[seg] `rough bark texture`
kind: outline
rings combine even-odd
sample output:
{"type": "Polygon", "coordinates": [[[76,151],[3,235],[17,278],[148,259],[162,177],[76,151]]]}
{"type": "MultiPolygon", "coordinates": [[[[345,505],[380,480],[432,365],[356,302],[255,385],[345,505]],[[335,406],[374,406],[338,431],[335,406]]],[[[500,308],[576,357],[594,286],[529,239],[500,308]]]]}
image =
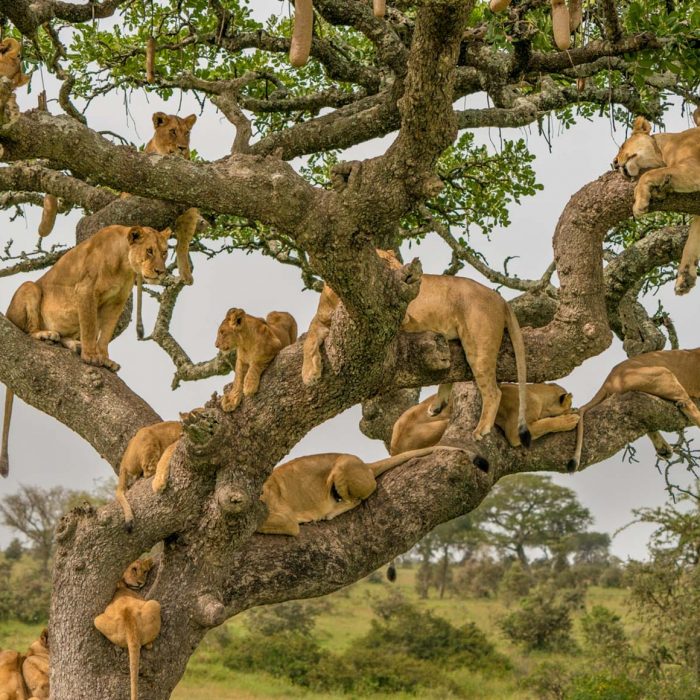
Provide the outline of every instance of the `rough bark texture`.
{"type": "MultiPolygon", "coordinates": [[[[658,45],[650,35],[622,36],[606,9],[607,40],[555,55],[525,49],[510,55],[484,43],[485,27],[467,27],[473,2],[446,0],[419,3],[414,18],[393,7],[385,20],[374,17],[369,4],[359,0],[315,0],[314,7],[330,24],[351,25],[370,40],[377,64],[357,64],[323,36],[314,36],[310,55],[331,79],[353,83],[354,92],[331,88],[301,97],[278,93],[272,100],[242,95],[243,86],[269,77],[256,73],[216,83],[185,75],[160,81],[161,86],[197,90],[212,97],[240,132],[230,156],[209,164],[151,155],[112,143],[74,117],[31,111],[0,124],[0,144],[8,167],[0,169],[0,190],[20,195],[9,203],[46,191],[87,210],[76,237],[82,241],[106,224],[139,224],[162,228],[189,206],[260,222],[280,232],[307,254],[310,269],[329,283],[342,300],[322,350],[324,376],[311,388],[301,383],[302,340],[283,350],[263,375],[259,392],[231,414],[222,413],[215,399],[185,423],[185,436],[175,452],[168,490],[155,496],[148,483],[138,483],[128,492],[135,516],[134,533],[125,534],[119,505],[71,511],[58,527],[51,623],[53,700],[129,697],[126,654],[106,641],[93,627],[93,618],[104,609],[125,566],[143,551],[164,542],[158,575],[149,595],[162,603],[163,628],[151,651],[142,651],[141,698],[167,699],[206,630],[252,606],[327,593],[356,580],[410,547],[437,524],[474,509],[501,476],[524,471],[563,471],[574,446],[574,433],[545,436],[529,450],[511,448],[497,431],[476,445],[470,437],[480,411],[479,395],[468,385],[457,386],[453,419],[443,442],[465,447],[465,453],[443,452],[396,468],[381,478],[378,491],[358,508],[332,521],[304,526],[298,538],[253,534],[264,513],[258,495],[271,470],[307,432],[349,407],[363,402],[365,433],[387,443],[395,417],[417,400],[419,386],[472,378],[460,345],[430,333],[397,334],[407,306],[419,289],[420,263],[392,272],[375,256],[374,247],[397,242],[400,220],[440,190],[434,163],[455,138],[459,126],[526,124],[578,100],[636,106],[639,96],[621,89],[576,93],[542,74],[595,69],[598,63],[658,45]],[[398,129],[398,136],[382,156],[336,166],[331,190],[313,187],[285,161],[298,155],[353,145],[398,129]],[[334,108],[252,142],[244,110],[258,112],[334,108]],[[454,111],[456,98],[485,89],[496,106],[485,110],[454,111]],[[471,464],[476,453],[488,459],[492,470],[486,475],[471,464]],[[121,200],[104,186],[133,194],[121,200]]],[[[650,236],[623,253],[603,271],[603,242],[608,230],[631,216],[634,184],[608,173],[575,194],[562,214],[552,240],[559,288],[535,281],[512,305],[524,329],[529,381],[554,380],[603,350],[637,318],[635,284],[651,269],[678,259],[687,232],[683,227],[650,236]]],[[[89,368],[66,350],[28,338],[0,315],[0,380],[21,398],[74,429],[116,468],[126,445],[137,429],[159,417],[112,372],[89,368]]],[[[641,394],[610,399],[587,415],[582,465],[598,463],[649,430],[676,430],[686,425],[682,413],[669,403],[641,394]]],[[[77,22],[114,13],[120,0],[76,5],[55,0],[0,0],[0,13],[28,38],[48,20],[77,22]]],[[[233,54],[248,48],[286,54],[289,39],[229,27],[225,11],[213,3],[221,25],[216,33],[191,35],[182,42],[200,42],[233,54]]],[[[650,208],[700,214],[698,194],[670,195],[650,208]]],[[[498,379],[515,380],[513,351],[506,335],[499,357],[498,379]]],[[[69,113],[70,80],[65,78],[62,103],[69,113]]],[[[163,317],[161,341],[176,343],[167,333],[167,308],[163,317]]],[[[206,364],[212,372],[227,363],[220,359],[206,364]]]]}

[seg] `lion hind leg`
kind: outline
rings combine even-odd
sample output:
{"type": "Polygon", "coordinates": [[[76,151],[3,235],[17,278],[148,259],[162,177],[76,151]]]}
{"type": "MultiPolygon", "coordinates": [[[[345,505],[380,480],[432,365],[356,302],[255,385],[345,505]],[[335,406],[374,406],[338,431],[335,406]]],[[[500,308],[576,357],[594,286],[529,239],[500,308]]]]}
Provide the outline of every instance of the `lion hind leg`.
{"type": "Polygon", "coordinates": [[[439,384],[438,392],[428,409],[428,415],[432,417],[440,414],[449,403],[452,390],[452,383],[439,384]]]}
{"type": "Polygon", "coordinates": [[[155,469],[155,475],[152,484],[152,489],[154,493],[158,493],[165,489],[169,478],[171,460],[179,441],[176,441],[167,447],[159,459],[155,469]]]}
{"type": "Polygon", "coordinates": [[[535,440],[547,434],[559,432],[566,432],[574,429],[577,425],[579,421],[579,415],[575,413],[571,413],[558,416],[545,418],[534,421],[528,425],[531,433],[532,439],[535,440]]]}
{"type": "Polygon", "coordinates": [[[679,265],[677,278],[675,284],[675,293],[680,296],[687,293],[694,287],[696,282],[698,261],[700,257],[700,216],[695,216],[691,221],[688,236],[683,251],[681,260],[679,265]]]}
{"type": "Polygon", "coordinates": [[[189,257],[189,247],[195,233],[199,216],[199,210],[195,208],[190,208],[177,218],[174,226],[176,239],[176,254],[178,271],[183,284],[190,285],[194,282],[189,257]]]}
{"type": "Polygon", "coordinates": [[[473,436],[476,441],[480,440],[490,432],[495,422],[501,398],[501,392],[496,381],[496,360],[501,338],[481,338],[479,346],[472,342],[460,332],[460,339],[468,362],[472,370],[475,382],[480,393],[482,404],[481,416],[473,432],[473,436]],[[493,345],[489,340],[494,340],[493,345]]]}
{"type": "Polygon", "coordinates": [[[269,508],[268,516],[264,522],[258,527],[257,532],[264,534],[276,534],[294,536],[298,536],[300,531],[299,524],[293,512],[287,508],[283,508],[277,511],[273,508],[269,508]]]}

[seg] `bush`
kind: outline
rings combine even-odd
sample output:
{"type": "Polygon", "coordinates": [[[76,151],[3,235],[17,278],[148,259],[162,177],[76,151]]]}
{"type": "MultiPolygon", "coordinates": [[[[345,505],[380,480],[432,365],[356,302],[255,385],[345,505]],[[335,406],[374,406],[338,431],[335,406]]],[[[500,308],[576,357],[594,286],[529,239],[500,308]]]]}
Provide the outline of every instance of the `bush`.
{"type": "Polygon", "coordinates": [[[546,661],[539,664],[531,674],[524,679],[523,684],[524,686],[533,690],[539,700],[564,700],[566,692],[570,685],[572,677],[571,673],[566,671],[560,663],[550,661],[546,661]]]}
{"type": "Polygon", "coordinates": [[[503,564],[490,558],[474,559],[466,562],[456,569],[456,574],[453,586],[458,595],[467,597],[495,597],[504,574],[505,568],[503,564]]]}
{"type": "Polygon", "coordinates": [[[295,684],[306,686],[316,677],[315,670],[321,661],[329,653],[323,651],[315,640],[298,632],[285,631],[267,635],[257,632],[250,634],[243,638],[234,639],[225,649],[223,655],[223,664],[233,670],[249,672],[266,672],[277,677],[285,677],[295,684]]]}
{"type": "Polygon", "coordinates": [[[529,650],[544,650],[571,651],[576,647],[570,635],[572,624],[570,612],[571,602],[559,599],[556,592],[551,587],[539,587],[529,596],[522,600],[520,609],[502,618],[499,623],[503,631],[512,641],[522,644],[529,650]]]}
{"type": "Polygon", "coordinates": [[[574,677],[571,685],[564,696],[565,700],[641,700],[644,696],[644,692],[641,686],[626,676],[618,675],[612,675],[608,673],[578,675],[574,677]]]}
{"type": "Polygon", "coordinates": [[[587,651],[596,657],[610,664],[618,665],[627,661],[631,652],[630,645],[624,630],[620,616],[603,606],[594,606],[591,611],[581,618],[581,625],[587,651]]]}
{"type": "Polygon", "coordinates": [[[297,600],[274,605],[262,606],[251,610],[246,613],[244,624],[252,634],[274,635],[284,632],[295,632],[309,636],[315,626],[316,618],[320,613],[330,610],[332,606],[328,600],[297,600]]]}
{"type": "Polygon", "coordinates": [[[525,570],[521,563],[516,561],[511,564],[504,574],[499,587],[499,595],[507,606],[527,596],[534,584],[534,581],[531,573],[525,570]]]}

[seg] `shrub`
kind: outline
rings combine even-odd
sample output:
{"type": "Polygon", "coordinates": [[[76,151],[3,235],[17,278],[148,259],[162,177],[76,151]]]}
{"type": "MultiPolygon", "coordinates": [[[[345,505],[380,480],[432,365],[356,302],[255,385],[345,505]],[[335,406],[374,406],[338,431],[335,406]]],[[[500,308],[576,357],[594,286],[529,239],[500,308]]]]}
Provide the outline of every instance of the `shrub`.
{"type": "Polygon", "coordinates": [[[564,696],[565,700],[641,700],[645,694],[641,686],[625,675],[613,675],[609,673],[578,675],[574,677],[571,685],[564,696]]]}
{"type": "Polygon", "coordinates": [[[326,600],[296,600],[274,605],[264,606],[252,609],[246,613],[244,624],[251,633],[266,635],[275,635],[286,631],[299,633],[303,635],[309,636],[315,626],[317,616],[321,613],[331,609],[331,603],[326,600]]]}
{"type": "Polygon", "coordinates": [[[623,627],[620,616],[603,606],[594,606],[591,611],[581,618],[581,625],[587,651],[597,658],[604,660],[610,664],[618,665],[627,661],[631,653],[630,645],[623,627]]]}
{"type": "Polygon", "coordinates": [[[521,563],[516,561],[511,564],[504,574],[499,587],[499,595],[507,606],[527,596],[534,584],[534,581],[531,573],[525,570],[521,563]]]}
{"type": "Polygon", "coordinates": [[[571,682],[572,674],[566,670],[561,663],[546,661],[539,664],[530,675],[525,678],[523,682],[524,686],[533,690],[539,700],[564,700],[568,688],[571,682]]]}
{"type": "Polygon", "coordinates": [[[520,609],[502,618],[499,623],[503,631],[512,641],[522,644],[529,650],[545,650],[568,651],[575,649],[575,645],[570,635],[572,624],[570,612],[571,603],[565,600],[558,599],[557,593],[551,587],[538,587],[529,596],[522,600],[520,609]]]}
{"type": "Polygon", "coordinates": [[[504,564],[489,558],[483,559],[473,559],[458,567],[453,586],[458,595],[473,597],[495,597],[505,571],[504,564]]]}

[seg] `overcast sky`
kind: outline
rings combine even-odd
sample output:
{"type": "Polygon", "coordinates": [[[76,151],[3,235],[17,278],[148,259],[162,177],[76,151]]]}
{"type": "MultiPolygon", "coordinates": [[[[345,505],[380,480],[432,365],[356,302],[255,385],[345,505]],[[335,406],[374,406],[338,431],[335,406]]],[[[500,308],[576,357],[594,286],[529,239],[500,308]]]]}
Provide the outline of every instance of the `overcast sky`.
{"type": "MultiPolygon", "coordinates": [[[[626,135],[619,129],[615,131],[604,116],[565,132],[555,124],[551,153],[536,127],[504,130],[482,129],[476,132],[477,141],[497,150],[501,139],[525,138],[537,158],[533,166],[545,190],[511,208],[511,227],[494,232],[490,241],[480,235],[471,240],[497,269],[505,256],[517,256],[509,265],[509,271],[521,277],[538,277],[552,259],[551,239],[558,217],[571,195],[605,171],[626,135]]],[[[317,306],[318,293],[303,290],[297,269],[280,264],[258,254],[236,253],[209,261],[194,255],[194,285],[181,293],[171,330],[195,362],[213,357],[216,329],[229,307],[241,307],[253,315],[264,316],[271,310],[287,310],[295,316],[301,333],[306,330],[317,306]]],[[[112,476],[111,468],[82,439],[60,423],[15,399],[10,438],[10,478],[0,481],[0,496],[14,492],[20,483],[64,486],[71,489],[92,489],[96,480],[112,476]]],[[[639,464],[622,463],[621,454],[573,476],[556,474],[554,480],[573,489],[595,517],[595,528],[611,533],[632,520],[631,509],[665,502],[664,481],[654,468],[655,455],[646,437],[635,443],[639,464]]],[[[198,113],[190,144],[208,161],[228,154],[235,130],[209,102],[201,115],[195,99],[177,93],[167,102],[138,90],[129,96],[129,114],[121,93],[94,101],[88,113],[90,128],[111,130],[138,144],[151,138],[151,114],[158,110],[184,115],[198,113]]],[[[122,365],[120,377],[156,409],[163,419],[177,419],[177,413],[203,404],[215,390],[219,392],[232,377],[215,377],[169,390],[174,368],[168,356],[154,343],[136,341],[134,323],[110,344],[110,356],[122,365]]],[[[360,409],[356,406],[313,430],[294,448],[289,457],[326,451],[346,451],[367,459],[381,459],[386,453],[382,443],[367,439],[359,430],[360,409]]],[[[606,353],[587,361],[567,378],[557,381],[573,393],[577,407],[590,399],[612,366],[626,357],[617,339],[606,353]]],[[[653,311],[659,298],[675,320],[681,347],[692,348],[700,345],[697,315],[699,289],[683,298],[675,297],[670,284],[644,304],[653,311]]],[[[0,244],[14,238],[16,249],[33,249],[41,210],[27,206],[27,217],[10,223],[8,214],[0,213],[0,244]]],[[[434,234],[419,245],[403,248],[404,258],[420,257],[425,272],[441,273],[451,258],[447,246],[434,234]]],[[[636,524],[613,539],[613,552],[619,556],[644,557],[649,527],[636,524]]],[[[73,243],[77,213],[59,218],[55,230],[45,243],[73,243]]],[[[20,277],[0,278],[0,308],[5,310],[15,289],[26,279],[36,279],[40,272],[20,277]]],[[[383,152],[395,135],[348,150],[344,157],[357,159],[383,152]]],[[[678,107],[666,117],[668,131],[680,131],[692,125],[678,107]]],[[[34,106],[41,82],[34,76],[32,96],[22,87],[17,95],[21,110],[34,106]]],[[[146,333],[152,327],[156,306],[147,296],[144,300],[146,333]]],[[[267,1],[258,5],[258,16],[280,9],[279,1],[267,1]]],[[[0,527],[0,547],[5,546],[12,535],[0,527]]],[[[461,273],[489,284],[477,273],[466,268],[461,273]]],[[[480,96],[469,101],[470,106],[484,106],[480,96]]],[[[53,114],[60,112],[55,100],[48,105],[53,114]]],[[[50,98],[57,95],[48,81],[50,98]]],[[[697,427],[687,433],[697,438],[697,427]]]]}

